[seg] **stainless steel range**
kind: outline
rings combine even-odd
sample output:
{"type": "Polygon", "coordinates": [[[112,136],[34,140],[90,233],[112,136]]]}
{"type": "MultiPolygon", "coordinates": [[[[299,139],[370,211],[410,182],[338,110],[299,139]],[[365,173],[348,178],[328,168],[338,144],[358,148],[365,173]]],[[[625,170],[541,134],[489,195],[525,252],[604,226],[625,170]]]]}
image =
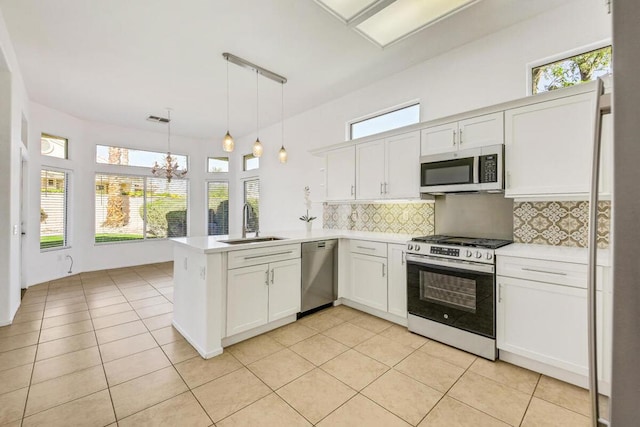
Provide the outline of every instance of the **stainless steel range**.
{"type": "Polygon", "coordinates": [[[497,356],[495,337],[495,249],[513,243],[507,240],[471,238],[451,236],[436,235],[415,238],[407,244],[407,274],[408,330],[494,361],[497,356]]]}

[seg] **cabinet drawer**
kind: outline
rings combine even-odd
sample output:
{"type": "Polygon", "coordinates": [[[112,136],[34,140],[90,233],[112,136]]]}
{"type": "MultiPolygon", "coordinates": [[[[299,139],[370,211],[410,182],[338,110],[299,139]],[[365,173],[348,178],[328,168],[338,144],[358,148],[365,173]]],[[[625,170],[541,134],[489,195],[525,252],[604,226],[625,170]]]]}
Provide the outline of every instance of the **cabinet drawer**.
{"type": "MultiPolygon", "coordinates": [[[[538,259],[503,256],[498,256],[496,260],[497,271],[497,275],[534,281],[550,283],[574,287],[583,288],[587,288],[587,282],[588,268],[586,264],[571,263],[538,259]]],[[[601,267],[597,267],[597,288],[602,289],[603,272],[601,267]]]]}
{"type": "Polygon", "coordinates": [[[236,268],[269,263],[272,262],[298,258],[301,258],[301,248],[300,244],[293,244],[289,245],[282,245],[251,249],[232,251],[228,252],[228,269],[232,269],[236,268]]]}
{"type": "Polygon", "coordinates": [[[350,240],[350,252],[383,257],[387,258],[387,245],[386,243],[366,241],[362,240],[350,240]]]}

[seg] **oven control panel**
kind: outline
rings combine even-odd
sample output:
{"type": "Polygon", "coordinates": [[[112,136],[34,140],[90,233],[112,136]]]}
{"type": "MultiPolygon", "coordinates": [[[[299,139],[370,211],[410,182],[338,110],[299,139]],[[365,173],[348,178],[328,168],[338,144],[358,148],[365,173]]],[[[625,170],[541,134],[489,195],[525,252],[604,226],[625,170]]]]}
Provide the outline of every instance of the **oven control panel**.
{"type": "Polygon", "coordinates": [[[431,246],[430,251],[429,253],[433,255],[442,255],[446,256],[459,257],[460,255],[460,249],[455,248],[443,247],[435,246],[431,246]]]}

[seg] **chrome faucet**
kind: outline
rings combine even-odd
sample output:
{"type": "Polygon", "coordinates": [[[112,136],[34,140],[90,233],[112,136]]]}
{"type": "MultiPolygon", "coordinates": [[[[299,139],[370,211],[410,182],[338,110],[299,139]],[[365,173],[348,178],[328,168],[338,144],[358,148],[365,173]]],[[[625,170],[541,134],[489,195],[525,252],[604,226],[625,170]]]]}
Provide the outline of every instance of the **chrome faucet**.
{"type": "MultiPolygon", "coordinates": [[[[243,207],[243,211],[242,232],[242,238],[246,238],[246,234],[248,230],[248,221],[249,217],[253,217],[254,212],[252,207],[251,206],[248,202],[246,202],[243,207]]],[[[255,227],[255,237],[259,237],[259,232],[258,225],[256,222],[255,227]]]]}

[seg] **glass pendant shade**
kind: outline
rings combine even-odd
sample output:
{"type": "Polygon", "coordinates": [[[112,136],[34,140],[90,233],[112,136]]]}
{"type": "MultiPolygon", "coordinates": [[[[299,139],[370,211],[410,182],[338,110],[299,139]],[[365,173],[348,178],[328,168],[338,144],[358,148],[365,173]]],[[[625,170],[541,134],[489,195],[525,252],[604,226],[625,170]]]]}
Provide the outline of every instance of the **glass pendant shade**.
{"type": "Polygon", "coordinates": [[[258,157],[262,156],[263,152],[263,146],[259,139],[260,138],[257,138],[253,146],[252,153],[255,156],[253,157],[258,157]]]}
{"type": "Polygon", "coordinates": [[[230,134],[228,130],[223,140],[223,150],[226,152],[232,152],[234,149],[234,142],[233,138],[230,134]]]}
{"type": "Polygon", "coordinates": [[[286,163],[288,159],[288,155],[286,149],[282,146],[278,153],[278,157],[280,162],[284,164],[285,163],[286,163]]]}

